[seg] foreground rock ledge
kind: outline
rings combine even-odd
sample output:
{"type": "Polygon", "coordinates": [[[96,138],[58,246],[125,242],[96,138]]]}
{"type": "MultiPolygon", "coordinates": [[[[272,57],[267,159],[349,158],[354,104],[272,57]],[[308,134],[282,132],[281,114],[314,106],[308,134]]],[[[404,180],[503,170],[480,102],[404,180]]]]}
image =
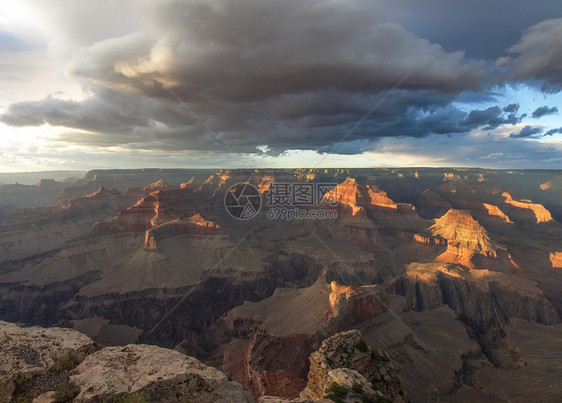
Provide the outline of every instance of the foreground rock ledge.
{"type": "MultiPolygon", "coordinates": [[[[149,345],[128,345],[124,347],[108,347],[97,351],[94,342],[86,336],[76,331],[62,328],[20,327],[14,324],[0,321],[0,402],[9,402],[18,382],[21,388],[26,386],[24,379],[28,380],[37,375],[61,373],[56,367],[61,357],[76,357],[80,354],[79,364],[73,369],[64,370],[68,381],[77,386],[80,390],[73,402],[112,402],[121,396],[138,392],[149,402],[168,402],[183,401],[207,403],[214,402],[254,402],[250,394],[244,390],[239,383],[230,381],[226,375],[219,370],[206,366],[196,359],[176,351],[149,345]]],[[[32,401],[37,403],[52,402],[53,392],[43,393],[32,401]]],[[[43,387],[56,389],[56,385],[49,384],[48,379],[43,387]]]]}
{"type": "Polygon", "coordinates": [[[17,374],[26,378],[34,375],[43,373],[52,368],[60,357],[66,354],[81,352],[85,355],[94,349],[94,342],[88,337],[81,333],[66,328],[49,328],[33,327],[23,328],[11,323],[0,321],[0,402],[8,402],[16,386],[14,378],[17,374]]]}
{"type": "Polygon", "coordinates": [[[75,370],[69,379],[79,386],[81,390],[75,401],[79,402],[110,401],[124,394],[138,392],[145,396],[148,401],[170,402],[174,401],[221,402],[253,402],[249,393],[243,390],[239,383],[230,381],[225,374],[218,370],[203,364],[196,359],[182,354],[176,351],[148,345],[128,345],[124,347],[111,347],[105,348],[87,357],[75,370]]]}

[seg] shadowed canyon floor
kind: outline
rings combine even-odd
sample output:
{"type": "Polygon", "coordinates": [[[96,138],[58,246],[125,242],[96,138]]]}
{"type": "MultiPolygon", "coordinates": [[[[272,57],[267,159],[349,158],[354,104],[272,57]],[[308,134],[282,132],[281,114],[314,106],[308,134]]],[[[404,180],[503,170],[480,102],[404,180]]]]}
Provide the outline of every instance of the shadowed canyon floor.
{"type": "MultiPolygon", "coordinates": [[[[235,382],[244,398],[271,402],[283,398],[319,399],[340,390],[348,401],[361,401],[361,395],[400,401],[559,401],[562,347],[562,171],[502,171],[479,169],[401,169],[189,170],[138,170],[90,171],[84,177],[60,181],[42,181],[37,185],[0,185],[0,320],[22,324],[73,328],[105,346],[153,344],[177,350],[177,362],[196,359],[223,372],[235,382]],[[336,219],[268,219],[266,204],[252,220],[235,220],[224,208],[225,194],[232,185],[246,182],[257,186],[264,205],[275,183],[334,184],[321,198],[316,209],[337,212],[336,219]],[[321,358],[314,352],[335,351],[348,345],[338,358],[321,358]],[[327,342],[336,334],[343,334],[337,342],[327,342]],[[330,389],[333,382],[344,389],[330,389]],[[358,335],[345,333],[356,328],[358,335]]],[[[118,356],[126,355],[122,347],[101,350],[118,356]]]]}

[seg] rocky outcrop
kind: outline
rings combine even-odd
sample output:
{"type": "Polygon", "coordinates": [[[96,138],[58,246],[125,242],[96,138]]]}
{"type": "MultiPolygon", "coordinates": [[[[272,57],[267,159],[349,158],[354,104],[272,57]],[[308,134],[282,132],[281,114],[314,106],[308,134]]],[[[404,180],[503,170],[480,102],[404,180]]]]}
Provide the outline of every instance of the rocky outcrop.
{"type": "Polygon", "coordinates": [[[548,324],[555,324],[561,321],[554,306],[533,283],[508,274],[496,273],[486,270],[471,270],[451,264],[427,263],[412,263],[408,268],[407,275],[397,279],[394,285],[397,293],[405,296],[409,306],[416,310],[431,310],[445,304],[460,314],[464,322],[481,332],[489,330],[498,329],[512,317],[516,317],[548,324]]]}
{"type": "MultiPolygon", "coordinates": [[[[332,390],[338,388],[332,387],[334,383],[346,389],[345,395],[359,394],[364,393],[373,399],[385,397],[393,401],[403,401],[401,382],[396,366],[392,363],[388,355],[380,351],[376,351],[367,345],[360,332],[356,330],[339,333],[323,341],[320,349],[310,355],[310,367],[307,386],[301,393],[301,398],[320,399],[326,397],[332,390]]],[[[357,401],[350,396],[349,400],[342,401],[357,401]]]]}
{"type": "Polygon", "coordinates": [[[541,204],[533,202],[529,200],[514,200],[512,196],[507,192],[502,193],[502,195],[505,199],[505,203],[509,205],[513,206],[519,209],[523,209],[531,211],[533,214],[537,224],[540,223],[549,222],[553,220],[551,213],[541,204]]]}
{"type": "Polygon", "coordinates": [[[454,245],[461,246],[466,249],[479,253],[495,255],[498,245],[492,241],[486,230],[472,217],[469,211],[463,210],[450,209],[446,214],[436,220],[434,225],[430,228],[430,232],[447,240],[449,245],[454,245]]]}
{"type": "Polygon", "coordinates": [[[252,402],[250,395],[242,389],[240,384],[230,381],[225,374],[218,370],[207,366],[195,359],[175,351],[147,345],[128,345],[124,347],[108,347],[88,356],[72,373],[69,379],[81,389],[75,402],[113,401],[118,397],[136,392],[150,401],[165,401],[169,400],[208,402],[233,401],[238,402],[252,402]]]}
{"type": "Polygon", "coordinates": [[[203,210],[197,201],[193,192],[190,188],[165,188],[153,192],[139,200],[136,204],[126,209],[119,212],[111,221],[98,223],[95,228],[97,232],[136,232],[145,231],[160,224],[180,218],[192,216],[203,210]]]}
{"type": "Polygon", "coordinates": [[[282,337],[272,335],[262,330],[258,330],[254,334],[249,344],[244,348],[232,351],[225,351],[224,356],[223,370],[235,380],[241,383],[252,395],[256,399],[264,395],[268,395],[292,398],[298,397],[300,392],[306,385],[306,376],[308,365],[308,355],[317,346],[319,341],[314,335],[296,334],[282,337]]]}
{"type": "Polygon", "coordinates": [[[487,213],[490,217],[495,217],[502,221],[507,223],[511,223],[511,221],[507,215],[497,206],[490,204],[486,203],[482,203],[483,206],[487,213]]]}
{"type": "Polygon", "coordinates": [[[83,334],[69,329],[59,328],[42,328],[38,327],[22,328],[14,324],[0,321],[0,401],[7,402],[18,385],[35,375],[43,374],[54,367],[65,355],[69,361],[81,359],[95,348],[92,340],[83,334]]]}
{"type": "Polygon", "coordinates": [[[471,215],[469,211],[463,210],[450,209],[447,213],[435,221],[435,224],[428,230],[432,235],[440,237],[447,240],[447,250],[434,260],[438,262],[460,264],[472,269],[476,266],[480,268],[487,268],[493,263],[488,260],[496,260],[500,258],[507,262],[511,263],[511,257],[505,248],[494,241],[485,229],[471,215]]]}
{"type": "Polygon", "coordinates": [[[266,175],[261,178],[261,179],[258,185],[259,193],[263,193],[269,190],[272,184],[275,180],[275,177],[272,175],[266,175]]]}
{"type": "Polygon", "coordinates": [[[410,204],[402,203],[396,203],[388,197],[387,193],[383,191],[374,185],[360,185],[355,179],[348,177],[344,182],[338,185],[332,190],[324,195],[324,199],[328,201],[344,204],[350,206],[353,210],[354,215],[359,213],[363,209],[368,211],[372,210],[402,212],[410,212],[414,211],[414,207],[410,204]]]}
{"type": "Polygon", "coordinates": [[[163,189],[175,188],[176,187],[169,184],[165,181],[166,180],[161,179],[148,185],[143,187],[143,190],[150,193],[154,191],[160,190],[163,189]]]}
{"type": "Polygon", "coordinates": [[[437,246],[438,247],[447,246],[447,240],[444,239],[440,237],[436,237],[419,234],[414,234],[413,239],[416,243],[433,247],[437,246]]]}
{"type": "Polygon", "coordinates": [[[22,328],[8,322],[0,322],[0,401],[8,402],[16,387],[18,396],[36,402],[54,402],[53,392],[72,386],[75,390],[73,402],[112,402],[121,397],[132,394],[150,401],[178,401],[217,402],[228,401],[253,403],[249,394],[243,390],[240,384],[230,381],[226,375],[218,370],[204,365],[194,358],[182,354],[176,351],[148,345],[128,345],[124,347],[110,347],[99,350],[87,336],[73,330],[60,328],[22,328]]]}
{"type": "Polygon", "coordinates": [[[157,250],[159,242],[167,238],[182,236],[188,236],[192,237],[197,236],[202,237],[218,233],[220,228],[220,226],[213,221],[206,220],[198,213],[188,218],[180,218],[161,224],[146,231],[145,236],[145,242],[144,246],[145,250],[157,250]]]}
{"type": "Polygon", "coordinates": [[[558,269],[562,268],[562,252],[556,251],[558,252],[551,252],[549,256],[550,260],[551,263],[553,268],[557,268],[558,269]]]}
{"type": "Polygon", "coordinates": [[[118,199],[122,194],[116,189],[111,190],[101,187],[98,190],[85,196],[59,202],[59,205],[64,209],[72,211],[78,211],[104,209],[111,207],[116,208],[118,204],[118,199]]]}
{"type": "Polygon", "coordinates": [[[331,291],[329,297],[329,301],[331,312],[331,316],[338,319],[348,325],[361,322],[370,318],[381,314],[386,311],[385,305],[387,297],[380,287],[363,287],[345,286],[339,285],[336,281],[332,281],[330,285],[331,291]]]}
{"type": "Polygon", "coordinates": [[[239,337],[250,335],[251,339],[248,345],[239,349],[224,352],[223,369],[235,379],[244,385],[256,399],[265,395],[273,395],[292,398],[297,397],[306,384],[309,354],[317,348],[322,340],[336,332],[347,329],[355,324],[380,315],[386,311],[387,296],[380,287],[355,287],[338,285],[335,281],[328,284],[324,274],[312,287],[296,290],[279,290],[271,297],[258,303],[247,303],[234,309],[224,320],[229,329],[223,330],[239,337]]]}
{"type": "Polygon", "coordinates": [[[543,183],[539,186],[541,190],[548,190],[552,188],[552,181],[548,181],[543,183]]]}
{"type": "Polygon", "coordinates": [[[460,175],[451,172],[447,172],[445,173],[444,174],[443,181],[460,181],[461,179],[460,175]]]}
{"type": "Polygon", "coordinates": [[[426,226],[425,220],[418,216],[416,209],[411,203],[395,203],[386,193],[374,184],[369,185],[360,183],[355,178],[347,177],[347,179],[325,194],[322,200],[323,207],[338,210],[338,225],[344,226],[369,229],[377,226],[411,230],[418,230],[426,226]]]}
{"type": "Polygon", "coordinates": [[[227,333],[238,337],[251,335],[256,326],[275,336],[289,336],[299,334],[313,335],[322,329],[328,327],[334,332],[351,325],[381,314],[386,311],[387,295],[380,286],[343,286],[334,281],[328,283],[324,272],[311,287],[296,289],[277,289],[272,296],[259,302],[247,302],[235,308],[221,319],[221,329],[215,329],[220,333],[227,333]]]}
{"type": "Polygon", "coordinates": [[[214,199],[215,198],[219,198],[221,194],[224,194],[228,188],[228,184],[233,184],[239,182],[245,182],[249,176],[242,174],[238,181],[234,176],[234,172],[231,170],[221,170],[216,173],[211,175],[201,184],[197,190],[197,192],[206,198],[214,199]]]}

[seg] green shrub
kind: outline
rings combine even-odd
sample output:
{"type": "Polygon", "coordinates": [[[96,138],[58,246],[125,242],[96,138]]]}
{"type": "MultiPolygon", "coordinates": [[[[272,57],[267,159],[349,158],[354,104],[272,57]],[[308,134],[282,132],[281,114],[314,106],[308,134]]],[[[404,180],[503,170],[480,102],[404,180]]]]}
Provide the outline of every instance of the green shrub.
{"type": "Polygon", "coordinates": [[[326,391],[326,393],[324,397],[325,398],[329,399],[337,403],[344,403],[343,397],[344,399],[347,395],[348,391],[345,387],[334,382],[330,386],[326,391]]]}
{"type": "Polygon", "coordinates": [[[80,387],[73,382],[67,382],[57,389],[53,395],[53,400],[57,403],[69,403],[73,401],[76,396],[80,393],[80,387]]]}
{"type": "Polygon", "coordinates": [[[389,399],[383,396],[373,395],[375,394],[362,393],[360,397],[362,403],[392,403],[392,400],[389,399]]]}
{"type": "Polygon", "coordinates": [[[364,339],[360,339],[357,343],[357,345],[356,346],[359,351],[363,352],[367,352],[368,350],[368,346],[364,339]]]}
{"type": "Polygon", "coordinates": [[[114,403],[149,403],[148,399],[141,393],[137,392],[133,392],[135,393],[124,395],[115,400],[114,403]]]}
{"type": "Polygon", "coordinates": [[[362,385],[357,382],[354,382],[351,389],[353,392],[357,394],[361,394],[363,392],[363,388],[362,385]]]}
{"type": "Polygon", "coordinates": [[[54,370],[59,371],[61,371],[69,369],[73,367],[74,365],[73,361],[70,355],[68,354],[63,354],[57,358],[57,362],[54,366],[54,370]]]}
{"type": "Polygon", "coordinates": [[[58,357],[56,363],[53,368],[56,371],[63,371],[68,370],[73,368],[79,364],[83,361],[86,355],[85,353],[77,352],[71,352],[73,353],[64,354],[58,357]]]}

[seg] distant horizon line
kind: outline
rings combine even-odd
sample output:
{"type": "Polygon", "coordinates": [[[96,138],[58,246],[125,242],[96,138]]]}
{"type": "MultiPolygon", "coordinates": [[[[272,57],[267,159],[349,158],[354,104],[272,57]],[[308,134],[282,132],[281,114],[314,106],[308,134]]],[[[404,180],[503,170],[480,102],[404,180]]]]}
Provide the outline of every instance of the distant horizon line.
{"type": "Polygon", "coordinates": [[[149,171],[158,170],[164,171],[181,170],[231,170],[235,171],[252,170],[282,170],[305,169],[313,170],[336,169],[365,170],[371,169],[376,170],[401,169],[432,169],[436,170],[441,169],[468,170],[510,171],[562,171],[562,167],[558,169],[554,168],[497,168],[475,167],[453,166],[442,166],[438,167],[432,166],[392,166],[370,167],[307,167],[298,166],[294,167],[239,167],[235,168],[229,167],[173,167],[169,168],[155,167],[131,168],[101,168],[79,169],[44,170],[28,171],[8,171],[0,172],[0,175],[25,174],[56,173],[86,173],[94,171],[140,171],[145,170],[149,171]]]}

